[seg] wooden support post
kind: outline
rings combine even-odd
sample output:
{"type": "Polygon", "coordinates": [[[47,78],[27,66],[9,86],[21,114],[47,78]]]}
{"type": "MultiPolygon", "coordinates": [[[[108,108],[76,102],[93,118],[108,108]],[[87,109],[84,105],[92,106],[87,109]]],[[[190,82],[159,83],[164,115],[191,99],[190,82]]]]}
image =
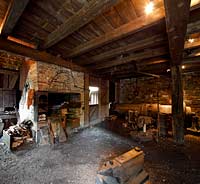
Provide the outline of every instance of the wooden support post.
{"type": "Polygon", "coordinates": [[[172,106],[173,128],[173,133],[174,139],[177,144],[183,144],[184,142],[184,133],[183,110],[183,92],[182,85],[181,66],[183,59],[183,54],[185,38],[187,30],[187,24],[189,19],[190,11],[190,6],[191,0],[164,0],[165,9],[166,17],[166,26],[168,35],[170,55],[171,57],[171,62],[172,68],[171,66],[172,86],[172,106]]]}
{"type": "Polygon", "coordinates": [[[183,93],[182,82],[181,65],[175,65],[171,67],[172,85],[172,112],[173,120],[172,124],[173,126],[173,131],[174,141],[179,144],[183,144],[184,142],[184,128],[183,109],[183,93]]]}
{"type": "Polygon", "coordinates": [[[120,103],[120,80],[117,82],[115,82],[115,101],[116,103],[120,103]]]}
{"type": "Polygon", "coordinates": [[[85,72],[84,77],[84,125],[90,124],[89,123],[89,74],[86,74],[85,72]]]}

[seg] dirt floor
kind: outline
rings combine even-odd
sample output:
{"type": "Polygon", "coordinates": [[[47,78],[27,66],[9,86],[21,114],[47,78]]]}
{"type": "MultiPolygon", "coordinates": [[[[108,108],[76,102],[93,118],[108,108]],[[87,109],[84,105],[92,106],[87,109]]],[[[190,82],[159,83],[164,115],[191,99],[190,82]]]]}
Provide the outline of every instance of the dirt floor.
{"type": "Polygon", "coordinates": [[[96,171],[102,162],[121,154],[129,150],[135,146],[139,146],[145,151],[145,170],[149,173],[151,182],[153,184],[160,184],[164,183],[169,184],[200,184],[200,141],[192,137],[186,137],[186,146],[176,146],[169,140],[162,140],[157,143],[153,141],[144,143],[140,143],[114,134],[104,129],[95,127],[87,129],[72,136],[67,143],[54,146],[43,146],[37,147],[33,145],[24,147],[10,155],[5,159],[0,159],[0,184],[13,184],[17,183],[22,184],[39,184],[43,183],[50,184],[95,184],[96,171]]]}

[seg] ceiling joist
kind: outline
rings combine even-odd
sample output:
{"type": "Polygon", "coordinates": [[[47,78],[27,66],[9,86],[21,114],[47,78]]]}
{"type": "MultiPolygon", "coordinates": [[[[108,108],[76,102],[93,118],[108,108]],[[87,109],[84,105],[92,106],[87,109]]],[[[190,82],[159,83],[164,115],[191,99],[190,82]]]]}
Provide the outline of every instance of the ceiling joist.
{"type": "Polygon", "coordinates": [[[29,1],[30,0],[11,0],[10,4],[9,5],[8,9],[5,16],[0,28],[1,34],[2,35],[8,36],[12,31],[19,19],[27,5],[29,1]]]}
{"type": "Polygon", "coordinates": [[[88,60],[75,62],[78,64],[82,64],[87,65],[85,64],[90,64],[101,61],[115,57],[118,55],[126,54],[126,53],[131,51],[132,52],[139,50],[141,50],[155,46],[160,45],[165,43],[166,39],[164,35],[154,35],[156,36],[152,36],[152,37],[137,41],[133,43],[127,44],[129,45],[122,46],[118,48],[112,49],[95,56],[92,57],[88,60]]]}
{"type": "Polygon", "coordinates": [[[88,3],[75,14],[60,26],[54,31],[50,34],[48,36],[45,42],[42,47],[44,49],[48,48],[54,45],[82,27],[88,23],[92,20],[98,15],[102,13],[106,10],[110,8],[116,4],[119,0],[92,0],[88,2],[86,2],[88,3]]]}
{"type": "Polygon", "coordinates": [[[100,69],[107,68],[118,65],[125,64],[129,63],[133,61],[142,60],[142,59],[156,57],[164,55],[168,53],[168,49],[164,48],[166,47],[163,47],[159,48],[153,49],[138,53],[136,53],[132,55],[125,57],[120,58],[110,61],[103,62],[98,64],[98,63],[93,67],[90,68],[94,69],[100,69]]]}
{"type": "Polygon", "coordinates": [[[66,57],[74,57],[82,54],[96,48],[116,40],[123,38],[136,32],[140,31],[157,23],[159,22],[157,21],[164,21],[164,11],[163,8],[162,8],[155,10],[154,14],[151,16],[144,15],[134,20],[129,22],[130,23],[125,24],[120,27],[113,30],[103,35],[85,43],[71,50],[70,53],[67,54],[66,57]],[[162,19],[163,17],[163,20],[160,19],[162,19]]]}

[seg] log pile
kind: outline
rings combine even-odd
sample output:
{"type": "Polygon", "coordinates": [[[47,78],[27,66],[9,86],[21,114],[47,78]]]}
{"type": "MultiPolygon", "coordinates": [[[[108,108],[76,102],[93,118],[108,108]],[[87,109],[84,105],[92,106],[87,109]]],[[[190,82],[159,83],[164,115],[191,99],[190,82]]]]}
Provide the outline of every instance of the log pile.
{"type": "Polygon", "coordinates": [[[11,150],[16,148],[23,144],[26,140],[30,138],[32,139],[32,134],[31,129],[33,125],[32,121],[28,120],[29,121],[24,121],[16,125],[10,126],[8,129],[4,130],[3,131],[3,135],[2,139],[3,141],[7,146],[11,150]]]}
{"type": "Polygon", "coordinates": [[[139,148],[138,149],[137,147],[133,149],[103,164],[103,165],[99,170],[97,174],[96,183],[97,184],[148,184],[149,182],[149,177],[148,175],[143,168],[144,160],[144,155],[143,151],[139,148]]]}

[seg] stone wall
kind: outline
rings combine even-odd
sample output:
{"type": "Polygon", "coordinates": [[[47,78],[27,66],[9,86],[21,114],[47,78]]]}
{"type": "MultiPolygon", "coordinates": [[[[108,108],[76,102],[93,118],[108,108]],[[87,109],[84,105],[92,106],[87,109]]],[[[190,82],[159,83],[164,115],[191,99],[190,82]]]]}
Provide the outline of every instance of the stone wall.
{"type": "Polygon", "coordinates": [[[151,103],[157,103],[159,99],[159,104],[171,104],[171,80],[167,78],[160,79],[156,78],[141,78],[139,79],[125,79],[120,81],[120,103],[125,103],[129,104],[133,103],[135,104],[146,103],[150,104],[151,103]]]}
{"type": "Polygon", "coordinates": [[[192,112],[195,112],[199,117],[200,115],[200,74],[187,74],[189,75],[184,75],[183,79],[184,93],[184,100],[187,106],[190,106],[192,110],[192,112]]]}
{"type": "Polygon", "coordinates": [[[37,62],[38,74],[38,89],[41,91],[63,92],[72,92],[83,93],[84,87],[84,73],[80,72],[71,71],[71,70],[57,65],[49,64],[41,62],[37,62]]]}
{"type": "MultiPolygon", "coordinates": [[[[120,81],[120,103],[129,104],[156,104],[158,101],[157,93],[158,95],[159,93],[159,103],[163,105],[171,105],[171,82],[170,78],[156,78],[158,79],[152,78],[143,78],[139,79],[125,79],[120,81]]],[[[200,74],[188,74],[183,76],[184,101],[185,105],[191,107],[192,112],[195,112],[199,117],[200,115],[200,74]]]]}
{"type": "Polygon", "coordinates": [[[22,94],[19,107],[20,121],[27,120],[32,120],[34,123],[34,130],[38,129],[37,128],[37,111],[34,105],[34,97],[31,105],[28,108],[28,95],[30,90],[34,90],[34,92],[39,91],[48,91],[58,93],[81,93],[81,103],[82,107],[80,109],[80,124],[83,125],[84,123],[84,111],[83,113],[84,105],[84,73],[72,71],[66,68],[51,64],[35,61],[29,60],[24,63],[21,70],[20,77],[20,89],[22,90],[22,94]]]}
{"type": "Polygon", "coordinates": [[[45,63],[43,62],[37,62],[38,80],[38,90],[41,91],[45,91],[63,93],[80,93],[81,95],[81,105],[80,114],[81,114],[80,118],[80,122],[83,127],[84,123],[84,110],[83,112],[84,106],[84,73],[80,72],[72,71],[71,70],[57,65],[45,63]]]}

